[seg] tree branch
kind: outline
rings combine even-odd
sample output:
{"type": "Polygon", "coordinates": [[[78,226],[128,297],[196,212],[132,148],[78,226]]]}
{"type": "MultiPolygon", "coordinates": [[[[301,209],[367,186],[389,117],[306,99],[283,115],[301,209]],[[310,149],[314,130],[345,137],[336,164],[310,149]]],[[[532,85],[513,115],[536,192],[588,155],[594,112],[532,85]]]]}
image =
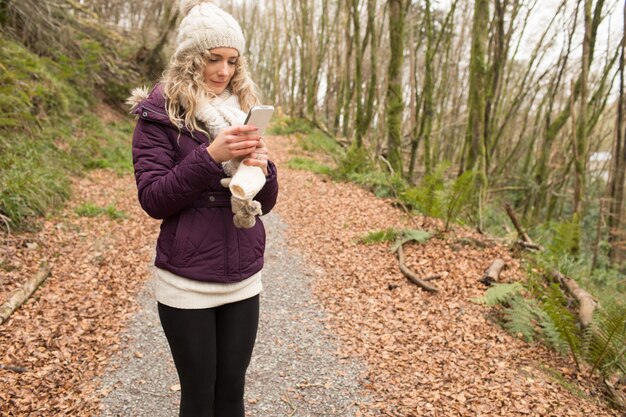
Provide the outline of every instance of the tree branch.
{"type": "Polygon", "coordinates": [[[49,266],[42,265],[36,275],[29,280],[8,299],[0,308],[0,325],[4,323],[13,312],[18,309],[47,278],[51,271],[49,266]]]}
{"type": "Polygon", "coordinates": [[[502,270],[506,267],[506,263],[501,259],[497,257],[485,271],[479,282],[483,283],[484,285],[489,286],[498,281],[499,276],[502,270]]]}
{"type": "Polygon", "coordinates": [[[441,277],[439,275],[435,275],[424,279],[417,277],[416,274],[407,267],[405,261],[405,256],[403,250],[403,245],[400,245],[396,252],[398,256],[399,265],[402,272],[409,280],[422,288],[427,291],[432,292],[437,292],[440,290],[438,288],[430,285],[425,280],[430,280],[441,277]]]}
{"type": "Polygon", "coordinates": [[[597,305],[597,303],[590,294],[580,287],[576,281],[564,275],[560,272],[556,270],[552,270],[550,274],[550,278],[559,282],[579,303],[579,318],[581,323],[584,328],[588,327],[593,322],[593,313],[597,305]]]}

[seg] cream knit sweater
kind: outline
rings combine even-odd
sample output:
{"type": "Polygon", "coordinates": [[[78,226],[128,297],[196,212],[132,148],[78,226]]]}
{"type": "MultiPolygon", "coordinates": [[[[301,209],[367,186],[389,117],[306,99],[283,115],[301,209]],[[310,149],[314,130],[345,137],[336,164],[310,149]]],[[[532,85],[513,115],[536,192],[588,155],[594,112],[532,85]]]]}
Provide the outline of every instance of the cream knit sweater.
{"type": "Polygon", "coordinates": [[[260,293],[263,288],[261,279],[262,273],[261,271],[242,281],[230,284],[195,281],[187,278],[181,277],[166,270],[155,268],[156,281],[155,294],[157,301],[168,306],[181,309],[197,309],[210,308],[247,299],[260,293]]]}

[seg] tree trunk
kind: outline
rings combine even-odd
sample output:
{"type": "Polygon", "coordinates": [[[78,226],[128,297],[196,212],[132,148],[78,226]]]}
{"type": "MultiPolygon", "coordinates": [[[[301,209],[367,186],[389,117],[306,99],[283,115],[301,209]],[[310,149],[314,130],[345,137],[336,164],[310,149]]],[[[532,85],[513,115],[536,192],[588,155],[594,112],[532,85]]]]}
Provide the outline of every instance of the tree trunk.
{"type": "Polygon", "coordinates": [[[424,79],[422,96],[422,107],[419,130],[417,136],[413,139],[411,149],[411,161],[410,161],[408,178],[412,179],[415,166],[419,142],[422,141],[424,145],[424,174],[429,175],[432,169],[431,158],[431,136],[434,113],[433,108],[434,82],[434,70],[433,68],[435,56],[435,38],[433,24],[433,20],[430,0],[426,0],[424,7],[424,20],[426,35],[426,53],[424,65],[424,79]]]}
{"type": "Polygon", "coordinates": [[[310,71],[310,67],[308,50],[310,43],[309,15],[308,0],[293,0],[292,4],[296,13],[297,28],[296,33],[299,39],[298,52],[300,63],[296,104],[299,117],[304,118],[307,105],[307,87],[309,83],[310,71]],[[308,65],[303,65],[306,61],[308,65]]]}
{"type": "Polygon", "coordinates": [[[365,107],[365,115],[362,120],[362,124],[359,128],[364,132],[369,128],[373,117],[374,104],[377,90],[377,84],[378,80],[377,76],[378,72],[378,41],[377,30],[375,21],[376,13],[376,0],[368,0],[368,24],[370,36],[370,76],[365,107]]]}
{"type": "Polygon", "coordinates": [[[351,109],[352,97],[354,92],[352,80],[352,65],[353,39],[353,34],[351,34],[350,26],[350,10],[349,12],[350,5],[346,3],[346,23],[345,40],[346,44],[345,65],[345,70],[343,82],[343,89],[342,96],[343,100],[342,107],[342,135],[347,138],[349,136],[351,116],[351,109]]]}
{"type": "Polygon", "coordinates": [[[626,157],[626,145],[625,141],[626,133],[624,121],[624,115],[626,104],[624,98],[624,73],[626,42],[626,3],[623,10],[624,27],[624,32],[621,44],[621,54],[619,64],[619,74],[620,78],[619,87],[619,94],[616,125],[615,144],[613,148],[612,161],[612,171],[611,180],[609,186],[610,201],[608,221],[610,250],[609,255],[612,263],[617,266],[625,260],[626,256],[626,234],[621,226],[623,218],[623,203],[625,187],[626,157]]]}
{"type": "Polygon", "coordinates": [[[403,174],[403,164],[401,151],[402,139],[402,115],[404,106],[402,94],[402,75],[404,44],[404,36],[405,10],[403,0],[388,0],[389,12],[389,24],[390,46],[391,55],[388,68],[387,106],[386,110],[387,142],[387,158],[395,172],[401,175],[403,174]]]}
{"type": "Polygon", "coordinates": [[[592,0],[584,0],[584,33],[582,57],[582,65],[580,79],[580,98],[579,113],[577,116],[575,139],[575,159],[574,163],[575,171],[575,184],[573,204],[574,213],[579,215],[582,219],[581,204],[585,188],[585,178],[588,155],[587,132],[587,112],[588,90],[588,76],[590,60],[591,26],[592,18],[591,14],[592,4],[592,0]]]}
{"type": "MultiPolygon", "coordinates": [[[[467,169],[475,171],[479,196],[479,226],[482,230],[482,208],[488,186],[486,159],[485,128],[486,92],[486,56],[485,52],[488,38],[489,18],[489,0],[475,0],[473,21],[470,65],[468,103],[468,122],[466,134],[467,164],[467,169]]],[[[462,165],[461,170],[465,170],[462,165]]]]}
{"type": "Polygon", "coordinates": [[[355,138],[357,147],[362,147],[362,137],[364,132],[363,125],[362,80],[363,53],[364,51],[361,45],[360,13],[359,0],[351,0],[350,14],[352,19],[353,27],[353,38],[355,54],[355,69],[354,90],[356,107],[355,138]]]}
{"type": "Polygon", "coordinates": [[[272,72],[272,92],[270,97],[273,100],[276,107],[280,107],[282,103],[280,91],[282,90],[280,87],[281,83],[280,79],[281,57],[280,59],[279,22],[277,14],[277,9],[276,0],[272,0],[272,22],[273,30],[272,37],[273,41],[272,56],[272,63],[273,67],[272,72]]]}
{"type": "Polygon", "coordinates": [[[177,6],[171,1],[163,2],[163,20],[161,24],[159,39],[154,47],[147,51],[144,62],[145,74],[152,79],[158,79],[165,68],[166,63],[161,55],[163,50],[178,21],[179,11],[177,6]]]}
{"type": "Polygon", "coordinates": [[[6,25],[7,21],[7,0],[0,0],[0,29],[1,29],[6,25]]]}
{"type": "Polygon", "coordinates": [[[467,152],[466,167],[462,167],[461,171],[468,169],[474,169],[484,158],[484,150],[483,141],[485,130],[484,122],[485,106],[485,97],[486,59],[485,52],[488,38],[489,16],[489,0],[476,0],[474,6],[471,52],[470,63],[470,75],[468,98],[468,123],[466,137],[466,148],[467,152]]]}
{"type": "MultiPolygon", "coordinates": [[[[485,99],[484,131],[485,153],[485,172],[489,174],[491,156],[495,148],[494,143],[497,139],[494,134],[494,123],[497,118],[501,105],[500,96],[500,86],[502,81],[503,73],[507,61],[508,47],[510,38],[505,31],[506,9],[507,11],[508,0],[495,0],[494,9],[494,18],[492,24],[494,28],[494,32],[490,39],[491,51],[489,52],[490,62],[486,72],[485,87],[486,92],[485,99]]],[[[514,9],[510,18],[512,25],[515,20],[517,9],[514,9]]]]}
{"type": "Polygon", "coordinates": [[[316,123],[317,113],[316,109],[320,72],[328,47],[329,38],[327,34],[328,24],[328,0],[321,1],[320,20],[316,25],[313,18],[317,14],[314,8],[315,2],[311,5],[311,10],[308,11],[308,23],[310,32],[309,37],[309,43],[307,47],[309,58],[308,64],[310,66],[307,85],[307,111],[308,117],[316,123]],[[313,28],[319,26],[319,33],[314,33],[313,28]]]}

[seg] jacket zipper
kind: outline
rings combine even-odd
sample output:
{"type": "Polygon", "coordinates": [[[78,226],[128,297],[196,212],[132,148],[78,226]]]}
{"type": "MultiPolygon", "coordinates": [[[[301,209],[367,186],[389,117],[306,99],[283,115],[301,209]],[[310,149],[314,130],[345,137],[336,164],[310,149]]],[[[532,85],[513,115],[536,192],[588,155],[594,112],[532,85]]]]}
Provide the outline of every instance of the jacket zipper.
{"type": "Polygon", "coordinates": [[[227,223],[225,220],[224,223],[223,221],[225,233],[224,231],[225,241],[225,249],[224,253],[225,269],[225,277],[227,282],[229,281],[229,277],[228,258],[229,247],[228,236],[228,228],[227,223]]]}
{"type": "Polygon", "coordinates": [[[144,109],[153,113],[155,113],[165,117],[170,117],[167,114],[163,113],[162,113],[151,108],[147,106],[143,106],[144,109]]]}
{"type": "MultiPolygon", "coordinates": [[[[166,114],[159,111],[155,110],[152,108],[144,105],[142,108],[146,111],[154,113],[168,118],[169,120],[169,115],[166,114]]],[[[205,142],[197,138],[192,134],[189,132],[187,133],[190,133],[190,137],[200,144],[204,144],[205,142]]],[[[185,127],[181,125],[182,126],[178,126],[179,129],[183,129],[185,127]]],[[[156,122],[164,124],[162,121],[154,121],[156,122]]],[[[174,125],[170,123],[172,126],[174,125]]],[[[185,130],[187,130],[186,127],[185,130]]]]}

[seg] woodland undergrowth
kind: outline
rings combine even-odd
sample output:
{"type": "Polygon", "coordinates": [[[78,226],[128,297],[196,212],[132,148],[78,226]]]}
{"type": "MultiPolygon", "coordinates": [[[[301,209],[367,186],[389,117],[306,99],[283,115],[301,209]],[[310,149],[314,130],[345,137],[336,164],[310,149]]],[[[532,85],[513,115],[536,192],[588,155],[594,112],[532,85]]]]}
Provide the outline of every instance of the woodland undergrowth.
{"type": "MultiPolygon", "coordinates": [[[[626,381],[626,282],[620,272],[609,265],[606,242],[595,242],[598,212],[592,209],[587,218],[581,220],[574,216],[563,215],[561,220],[544,224],[524,225],[534,242],[545,248],[539,252],[517,252],[527,266],[526,278],[520,282],[494,284],[483,296],[472,301],[493,306],[496,320],[510,333],[529,342],[540,341],[565,356],[571,356],[580,374],[599,374],[609,390],[622,387],[626,381]],[[577,319],[577,303],[548,277],[553,269],[576,281],[598,301],[591,325],[583,327],[577,319]]],[[[451,175],[451,164],[445,161],[434,168],[431,174],[424,176],[415,184],[410,184],[400,175],[392,170],[383,157],[376,161],[371,160],[363,148],[343,147],[335,140],[318,131],[310,124],[300,119],[284,117],[273,125],[273,134],[295,135],[302,151],[288,162],[289,167],[326,175],[336,181],[350,181],[361,185],[380,197],[391,198],[408,212],[413,212],[445,220],[444,232],[454,229],[455,225],[471,226],[477,224],[478,194],[472,172],[467,170],[462,176],[451,175]]],[[[484,209],[484,234],[514,245],[517,233],[508,223],[508,219],[503,206],[507,201],[494,197],[484,209]]],[[[387,229],[373,232],[362,238],[362,243],[383,242],[397,242],[403,234],[402,230],[387,229]]],[[[513,201],[524,196],[509,196],[513,201]]]]}

